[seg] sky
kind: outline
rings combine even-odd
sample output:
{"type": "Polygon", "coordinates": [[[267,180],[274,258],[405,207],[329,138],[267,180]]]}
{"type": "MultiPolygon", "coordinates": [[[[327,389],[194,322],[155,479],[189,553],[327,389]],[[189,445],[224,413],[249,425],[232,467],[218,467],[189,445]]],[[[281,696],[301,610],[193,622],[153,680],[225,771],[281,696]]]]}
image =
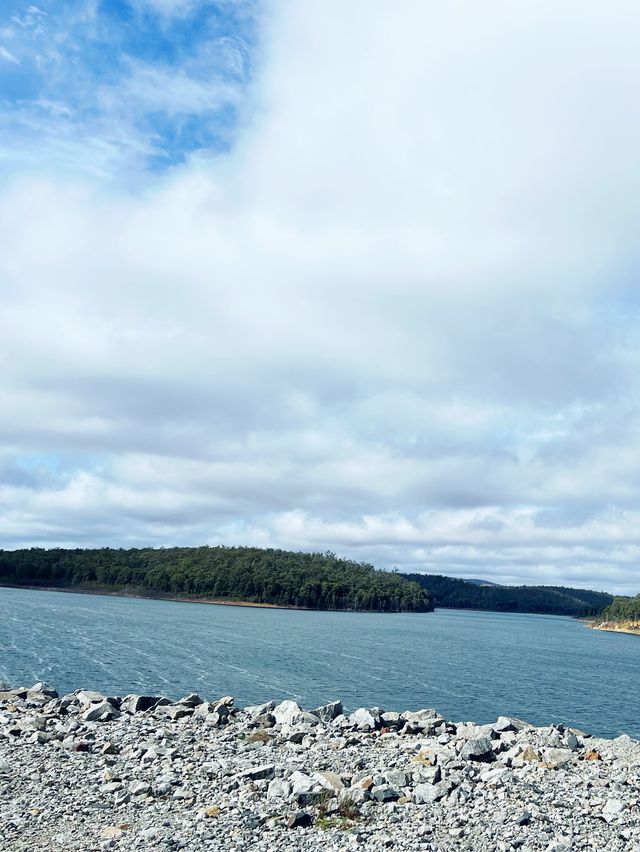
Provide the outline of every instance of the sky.
{"type": "Polygon", "coordinates": [[[429,0],[39,0],[38,4],[3,0],[0,20],[0,547],[246,545],[333,552],[382,567],[516,583],[564,584],[634,594],[640,591],[640,128],[636,1],[541,0],[434,3],[429,0]]]}

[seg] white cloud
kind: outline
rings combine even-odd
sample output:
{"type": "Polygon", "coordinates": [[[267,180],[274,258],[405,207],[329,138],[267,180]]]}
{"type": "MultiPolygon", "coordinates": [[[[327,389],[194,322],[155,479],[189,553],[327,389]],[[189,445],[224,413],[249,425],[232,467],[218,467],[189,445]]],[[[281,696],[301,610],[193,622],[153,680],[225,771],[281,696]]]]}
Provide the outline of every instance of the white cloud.
{"type": "Polygon", "coordinates": [[[151,11],[157,14],[169,17],[179,16],[180,17],[190,14],[195,8],[211,4],[212,0],[133,0],[132,5],[139,10],[151,11]]]}
{"type": "Polygon", "coordinates": [[[6,62],[13,64],[20,65],[19,61],[8,49],[1,45],[0,46],[0,58],[6,62]]]}
{"type": "MultiPolygon", "coordinates": [[[[238,143],[227,156],[197,158],[129,194],[81,178],[117,144],[114,133],[84,140],[75,178],[18,176],[0,198],[1,358],[0,458],[8,458],[0,535],[7,546],[35,543],[251,543],[337,551],[386,566],[520,582],[537,581],[636,590],[638,577],[638,381],[640,362],[635,284],[639,121],[633,104],[640,70],[633,39],[635,6],[624,2],[614,17],[602,2],[474,5],[466,1],[446,6],[402,0],[395,4],[282,1],[269,5],[256,77],[238,143]],[[55,460],[54,470],[28,461],[44,454],[55,460]]],[[[125,87],[126,103],[155,101],[168,112],[205,108],[218,97],[214,81],[137,65],[125,87]]]]}

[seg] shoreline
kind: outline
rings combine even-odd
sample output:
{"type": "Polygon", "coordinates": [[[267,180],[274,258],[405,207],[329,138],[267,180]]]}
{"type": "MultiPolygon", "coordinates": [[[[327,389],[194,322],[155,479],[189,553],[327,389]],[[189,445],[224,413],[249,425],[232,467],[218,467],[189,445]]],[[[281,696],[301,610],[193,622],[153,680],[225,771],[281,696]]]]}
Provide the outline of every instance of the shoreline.
{"type": "Polygon", "coordinates": [[[205,604],[209,605],[309,612],[351,613],[361,615],[379,614],[388,615],[408,614],[419,615],[425,615],[432,614],[436,609],[422,611],[406,610],[401,611],[353,609],[344,608],[338,609],[321,609],[291,604],[275,604],[263,602],[197,597],[175,596],[169,593],[147,593],[140,590],[136,591],[126,591],[113,589],[105,587],[91,588],[76,586],[71,587],[53,586],[21,585],[6,583],[0,583],[0,589],[5,588],[33,591],[60,592],[70,594],[94,595],[104,597],[111,597],[172,602],[192,604],[205,604]]]}
{"type": "Polygon", "coordinates": [[[530,612],[521,610],[491,610],[483,608],[457,607],[446,607],[435,605],[432,610],[424,612],[407,611],[391,612],[383,610],[319,609],[301,606],[234,600],[195,597],[175,596],[168,593],[158,593],[130,592],[102,587],[95,588],[27,585],[20,585],[8,583],[0,583],[0,588],[35,591],[60,592],[70,594],[94,595],[108,597],[131,598],[142,600],[153,600],[183,603],[193,603],[213,605],[310,612],[336,612],[360,614],[376,614],[395,615],[399,614],[422,615],[432,614],[439,610],[444,611],[514,615],[566,618],[582,622],[589,627],[595,627],[595,616],[580,616],[551,613],[530,612]]]}
{"type": "Polygon", "coordinates": [[[640,636],[640,623],[631,621],[617,622],[605,622],[599,623],[595,621],[589,626],[593,629],[605,632],[620,633],[630,635],[640,636]]]}
{"type": "MultiPolygon", "coordinates": [[[[179,597],[168,594],[158,593],[150,594],[103,588],[69,587],[60,587],[10,584],[6,583],[0,583],[0,588],[9,588],[19,590],[54,592],[102,596],[107,597],[132,598],[142,600],[156,600],[183,603],[193,603],[228,606],[311,611],[316,611],[307,607],[235,600],[203,598],[179,597]]],[[[335,610],[339,611],[353,611],[351,610],[335,610]]]]}
{"type": "Polygon", "coordinates": [[[20,852],[60,848],[74,852],[93,850],[174,850],[224,852],[341,852],[359,848],[379,852],[477,852],[481,849],[598,850],[621,852],[640,837],[640,779],[634,769],[640,764],[640,742],[624,735],[613,739],[598,738],[560,724],[540,727],[504,715],[488,725],[449,721],[433,709],[397,712],[361,707],[349,714],[338,700],[308,711],[291,700],[238,708],[231,696],[209,700],[193,693],[175,702],[160,696],[111,697],[83,689],[61,696],[42,682],[29,688],[0,690],[0,848],[20,852]]]}

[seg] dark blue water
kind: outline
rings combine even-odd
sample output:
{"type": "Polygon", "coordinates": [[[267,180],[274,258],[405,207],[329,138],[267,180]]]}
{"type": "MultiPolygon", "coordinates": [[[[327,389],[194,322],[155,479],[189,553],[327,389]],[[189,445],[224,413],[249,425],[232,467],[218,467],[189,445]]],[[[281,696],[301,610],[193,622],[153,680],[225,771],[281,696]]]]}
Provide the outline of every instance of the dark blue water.
{"type": "Polygon", "coordinates": [[[596,734],[610,736],[627,733],[640,738],[640,637],[589,630],[579,621],[560,617],[440,610],[433,614],[364,614],[258,609],[0,588],[0,678],[21,686],[44,678],[62,692],[83,686],[114,694],[160,691],[174,698],[193,690],[210,697],[232,694],[240,704],[290,697],[309,707],[340,697],[347,707],[377,705],[396,710],[435,707],[449,719],[489,722],[501,714],[517,715],[539,725],[562,721],[596,734]]]}

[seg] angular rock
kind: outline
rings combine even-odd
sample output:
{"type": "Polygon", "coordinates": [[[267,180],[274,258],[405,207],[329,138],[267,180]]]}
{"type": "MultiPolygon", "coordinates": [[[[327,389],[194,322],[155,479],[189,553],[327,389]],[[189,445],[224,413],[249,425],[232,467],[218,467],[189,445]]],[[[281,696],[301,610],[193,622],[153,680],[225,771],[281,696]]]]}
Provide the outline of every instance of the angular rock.
{"type": "Polygon", "coordinates": [[[417,804],[426,804],[435,802],[440,800],[447,796],[451,789],[450,783],[446,781],[441,781],[435,784],[419,784],[412,790],[412,799],[417,804]]]}
{"type": "Polygon", "coordinates": [[[131,795],[135,796],[146,795],[150,794],[151,788],[149,784],[141,780],[137,780],[132,782],[129,786],[129,791],[131,795]]]}
{"type": "Polygon", "coordinates": [[[441,780],[442,776],[441,768],[438,764],[433,766],[422,764],[416,764],[412,771],[414,781],[421,783],[437,784],[441,780]]]}
{"type": "Polygon", "coordinates": [[[294,724],[296,718],[303,712],[297,702],[290,700],[285,700],[272,708],[272,712],[277,724],[284,725],[290,725],[294,724]]]}
{"type": "Polygon", "coordinates": [[[251,718],[255,718],[264,714],[273,711],[276,705],[275,701],[272,700],[259,705],[252,705],[244,708],[244,712],[248,714],[251,718]]]}
{"type": "Polygon", "coordinates": [[[620,816],[620,814],[625,810],[624,802],[619,799],[608,798],[602,811],[602,816],[607,822],[611,822],[620,816]]]}
{"type": "Polygon", "coordinates": [[[407,732],[420,733],[428,733],[432,732],[446,720],[433,708],[426,708],[415,711],[405,711],[400,715],[406,724],[407,732]]]}
{"type": "Polygon", "coordinates": [[[242,778],[254,781],[265,779],[273,779],[275,776],[275,766],[272,764],[263,764],[243,771],[240,775],[242,778]]]}
{"type": "Polygon", "coordinates": [[[27,692],[27,698],[32,694],[49,698],[58,698],[58,692],[45,682],[36,682],[27,692]]]}
{"type": "Polygon", "coordinates": [[[529,723],[514,717],[500,716],[495,724],[492,725],[493,730],[499,733],[511,731],[519,731],[534,727],[529,723]]]}
{"type": "Polygon", "coordinates": [[[154,714],[161,716],[165,716],[175,721],[185,717],[193,715],[193,708],[184,705],[176,704],[167,704],[154,707],[154,714]]]}
{"type": "Polygon", "coordinates": [[[106,700],[106,696],[103,694],[95,691],[87,690],[79,690],[75,695],[75,701],[84,707],[101,702],[106,700]]]}
{"type": "Polygon", "coordinates": [[[131,694],[122,699],[120,707],[121,711],[131,714],[150,711],[156,707],[170,704],[169,700],[162,696],[135,695],[131,694]]]}
{"type": "Polygon", "coordinates": [[[386,782],[392,786],[398,788],[406,787],[408,783],[407,773],[402,770],[388,770],[384,773],[386,780],[386,782]]]}
{"type": "Polygon", "coordinates": [[[354,726],[363,731],[374,730],[379,726],[380,719],[380,715],[374,715],[373,712],[365,708],[359,708],[349,715],[349,723],[354,726]]]}
{"type": "Polygon", "coordinates": [[[203,699],[196,693],[192,693],[187,695],[180,699],[177,703],[186,707],[194,708],[203,703],[203,699]]]}
{"type": "Polygon", "coordinates": [[[495,786],[499,786],[511,777],[513,773],[510,769],[503,767],[486,770],[480,774],[480,781],[489,785],[495,786]]]}
{"type": "Polygon", "coordinates": [[[322,721],[327,723],[332,721],[343,713],[343,706],[341,700],[337,700],[321,706],[311,711],[312,714],[316,716],[322,721]]]}
{"type": "Polygon", "coordinates": [[[291,793],[291,785],[286,779],[275,778],[270,781],[267,792],[267,797],[272,798],[281,799],[288,798],[291,793]]]}
{"type": "Polygon", "coordinates": [[[120,713],[109,700],[105,699],[98,703],[91,705],[82,715],[83,721],[108,721],[119,717],[120,713]]]}
{"type": "Polygon", "coordinates": [[[312,790],[316,786],[316,782],[314,778],[306,774],[296,770],[290,775],[288,780],[292,787],[293,794],[295,795],[301,792],[307,792],[312,790]]]}
{"type": "Polygon", "coordinates": [[[350,788],[346,788],[338,794],[338,805],[347,807],[348,808],[358,808],[363,804],[370,799],[369,793],[365,789],[352,787],[350,788]]]}
{"type": "Polygon", "coordinates": [[[286,824],[288,829],[303,828],[310,827],[313,823],[313,818],[307,811],[301,810],[289,817],[286,824]]]}
{"type": "Polygon", "coordinates": [[[396,801],[399,799],[400,795],[399,791],[387,784],[371,787],[370,795],[377,801],[384,802],[396,801]]]}
{"type": "Polygon", "coordinates": [[[323,770],[314,773],[313,778],[320,786],[335,793],[339,793],[344,788],[344,784],[337,773],[331,771],[323,770]]]}
{"type": "Polygon", "coordinates": [[[492,745],[492,741],[486,734],[466,741],[459,755],[464,759],[482,762],[489,762],[495,760],[495,756],[492,745]]]}
{"type": "Polygon", "coordinates": [[[302,792],[295,794],[295,800],[300,807],[305,807],[316,806],[327,801],[327,799],[335,794],[331,791],[325,789],[321,790],[314,790],[302,792]]]}
{"type": "Polygon", "coordinates": [[[269,712],[262,714],[258,716],[253,720],[253,724],[257,727],[262,728],[273,728],[276,724],[276,720],[274,716],[269,712]]]}
{"type": "Polygon", "coordinates": [[[564,748],[548,748],[543,750],[542,757],[543,761],[554,766],[559,767],[567,765],[576,759],[574,752],[572,750],[564,748]]]}

